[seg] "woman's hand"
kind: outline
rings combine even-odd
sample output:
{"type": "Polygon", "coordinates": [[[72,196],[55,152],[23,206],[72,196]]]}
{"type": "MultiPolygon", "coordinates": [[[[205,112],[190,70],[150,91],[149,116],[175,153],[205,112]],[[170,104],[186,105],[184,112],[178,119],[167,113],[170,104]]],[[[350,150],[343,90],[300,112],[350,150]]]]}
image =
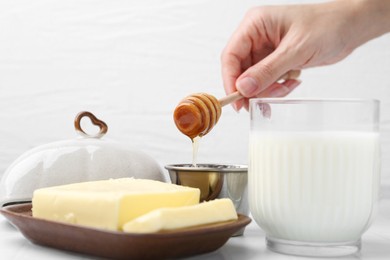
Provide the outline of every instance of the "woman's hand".
{"type": "MultiPolygon", "coordinates": [[[[348,55],[357,47],[365,42],[390,30],[388,20],[382,28],[374,23],[379,19],[386,19],[386,15],[380,17],[377,12],[384,10],[377,5],[384,5],[390,11],[390,1],[368,0],[341,0],[332,2],[317,4],[257,7],[250,10],[229,41],[222,54],[222,73],[225,91],[229,94],[237,90],[246,98],[257,97],[284,97],[299,85],[300,81],[293,79],[288,79],[282,82],[277,82],[282,75],[292,70],[300,70],[305,68],[330,64],[340,61],[348,55]]],[[[232,105],[238,110],[243,106],[248,108],[248,99],[243,99],[232,105]]],[[[384,13],[390,16],[390,12],[384,13]]]]}

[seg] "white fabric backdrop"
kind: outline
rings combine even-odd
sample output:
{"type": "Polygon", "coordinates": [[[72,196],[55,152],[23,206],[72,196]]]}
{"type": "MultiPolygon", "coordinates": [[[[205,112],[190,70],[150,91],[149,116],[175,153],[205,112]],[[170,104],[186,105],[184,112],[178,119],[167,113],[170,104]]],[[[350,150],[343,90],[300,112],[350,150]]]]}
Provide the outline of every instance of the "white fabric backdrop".
{"type": "MultiPolygon", "coordinates": [[[[220,73],[220,54],[229,37],[250,6],[269,4],[315,2],[311,1],[289,1],[179,0],[110,1],[106,0],[71,0],[67,1],[39,0],[0,1],[0,176],[9,164],[23,152],[38,145],[62,139],[74,138],[73,118],[79,111],[90,110],[109,124],[108,137],[149,153],[161,164],[191,162],[191,145],[189,139],[178,132],[172,120],[173,109],[182,98],[190,93],[204,91],[219,97],[224,95],[220,73]]],[[[345,60],[335,65],[305,70],[302,75],[303,84],[290,96],[297,97],[320,97],[376,98],[382,101],[382,116],[383,163],[382,182],[383,187],[390,186],[390,84],[388,78],[390,74],[390,35],[387,34],[361,47],[345,60]]],[[[247,163],[247,149],[249,121],[247,112],[236,113],[229,107],[224,109],[220,123],[202,141],[198,157],[200,162],[233,163],[247,163]]],[[[390,188],[385,188],[382,194],[390,197],[390,188]]]]}

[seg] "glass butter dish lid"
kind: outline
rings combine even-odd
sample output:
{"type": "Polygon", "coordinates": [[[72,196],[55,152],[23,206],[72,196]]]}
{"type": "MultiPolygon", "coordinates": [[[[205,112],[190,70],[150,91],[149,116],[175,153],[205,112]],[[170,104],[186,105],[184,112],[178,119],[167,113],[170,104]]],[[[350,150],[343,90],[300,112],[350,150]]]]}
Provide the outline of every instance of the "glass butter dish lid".
{"type": "Polygon", "coordinates": [[[115,178],[131,177],[156,180],[161,181],[165,181],[165,175],[157,162],[151,157],[143,152],[125,147],[117,142],[107,140],[103,137],[107,132],[108,127],[104,122],[96,118],[92,113],[84,111],[77,115],[74,122],[76,131],[80,137],[74,139],[59,141],[42,145],[32,149],[24,153],[11,164],[5,172],[0,183],[0,206],[31,201],[33,191],[38,188],[87,181],[115,178]],[[80,122],[83,117],[88,117],[94,125],[98,126],[100,130],[96,135],[88,135],[82,128],[80,122]]]}

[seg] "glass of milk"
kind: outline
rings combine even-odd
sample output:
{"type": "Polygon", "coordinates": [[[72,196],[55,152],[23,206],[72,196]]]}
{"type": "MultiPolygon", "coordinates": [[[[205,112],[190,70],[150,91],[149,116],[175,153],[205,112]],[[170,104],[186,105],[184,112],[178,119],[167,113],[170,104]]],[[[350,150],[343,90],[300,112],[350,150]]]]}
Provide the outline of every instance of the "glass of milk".
{"type": "Polygon", "coordinates": [[[369,227],[375,214],[378,199],[380,176],[379,105],[378,100],[332,99],[251,99],[250,104],[251,130],[250,131],[248,177],[249,200],[252,216],[257,223],[266,233],[267,247],[274,251],[287,254],[309,256],[340,256],[356,253],[360,248],[362,235],[369,227]]]}

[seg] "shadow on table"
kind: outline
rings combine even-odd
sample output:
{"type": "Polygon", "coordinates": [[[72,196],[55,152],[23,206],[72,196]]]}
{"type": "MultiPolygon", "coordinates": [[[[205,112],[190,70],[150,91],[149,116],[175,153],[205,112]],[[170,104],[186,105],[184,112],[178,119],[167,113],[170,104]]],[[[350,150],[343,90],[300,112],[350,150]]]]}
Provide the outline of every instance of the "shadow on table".
{"type": "Polygon", "coordinates": [[[15,231],[17,230],[15,226],[14,226],[9,222],[5,219],[2,219],[0,222],[0,229],[6,231],[10,231],[15,230],[15,231]]]}
{"type": "Polygon", "coordinates": [[[359,259],[380,260],[386,260],[390,259],[390,242],[389,240],[385,240],[383,241],[363,241],[361,253],[360,252],[361,258],[359,259]]]}

